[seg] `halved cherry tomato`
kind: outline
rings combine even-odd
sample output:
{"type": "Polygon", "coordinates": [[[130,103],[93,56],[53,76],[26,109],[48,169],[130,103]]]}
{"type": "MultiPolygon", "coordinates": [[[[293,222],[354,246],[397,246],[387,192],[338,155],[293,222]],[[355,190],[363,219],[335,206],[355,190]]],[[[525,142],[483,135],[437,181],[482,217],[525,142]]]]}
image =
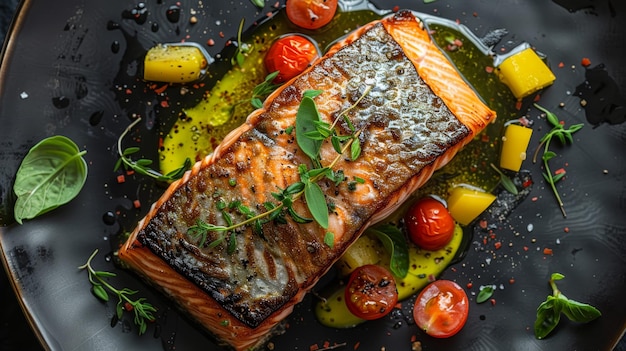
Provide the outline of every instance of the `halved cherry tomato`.
{"type": "Polygon", "coordinates": [[[425,197],[412,205],[406,214],[405,219],[405,224],[411,241],[423,249],[432,251],[439,250],[449,243],[454,234],[455,224],[454,220],[445,206],[439,201],[431,197],[425,197]]]}
{"type": "Polygon", "coordinates": [[[274,83],[282,83],[296,76],[304,71],[315,58],[319,57],[319,52],[317,47],[312,41],[301,35],[294,34],[281,37],[272,44],[265,57],[264,63],[266,68],[269,73],[280,71],[279,75],[274,79],[274,83]]]}
{"type": "Polygon", "coordinates": [[[334,16],[337,8],[338,0],[288,0],[286,4],[286,14],[291,22],[300,27],[307,29],[317,29],[329,23],[334,16]]]}
{"type": "Polygon", "coordinates": [[[428,285],[421,291],[416,300],[413,311],[413,317],[418,327],[433,337],[442,338],[450,337],[460,331],[465,324],[467,320],[469,309],[469,303],[467,295],[463,289],[459,285],[452,281],[448,280],[436,280],[428,285]]]}
{"type": "Polygon", "coordinates": [[[345,300],[349,311],[360,319],[371,320],[383,317],[392,311],[398,300],[398,295],[395,280],[391,272],[382,266],[376,265],[365,265],[358,268],[352,272],[345,290],[345,300]]]}

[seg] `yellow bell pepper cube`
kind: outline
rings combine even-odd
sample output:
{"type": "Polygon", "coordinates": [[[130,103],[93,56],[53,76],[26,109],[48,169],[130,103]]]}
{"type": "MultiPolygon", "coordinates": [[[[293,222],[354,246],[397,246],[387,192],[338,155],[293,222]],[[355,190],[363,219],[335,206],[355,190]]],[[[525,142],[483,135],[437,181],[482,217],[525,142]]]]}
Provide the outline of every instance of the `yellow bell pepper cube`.
{"type": "Polygon", "coordinates": [[[189,43],[185,45],[158,45],[150,49],[147,53],[144,60],[144,79],[148,81],[152,81],[172,83],[186,83],[198,80],[205,72],[208,65],[208,61],[202,49],[189,43]]]}
{"type": "Polygon", "coordinates": [[[532,135],[532,129],[519,125],[511,124],[506,127],[504,135],[502,138],[502,145],[500,161],[500,168],[502,168],[514,171],[519,171],[522,163],[526,158],[526,151],[532,135]]]}
{"type": "Polygon", "coordinates": [[[496,196],[490,193],[460,186],[453,188],[447,199],[448,209],[454,219],[461,225],[468,225],[489,207],[495,200],[496,196]]]}
{"type": "Polygon", "coordinates": [[[517,99],[521,99],[534,93],[552,84],[556,78],[545,62],[541,59],[533,49],[526,45],[519,50],[513,51],[511,55],[502,60],[497,66],[496,72],[500,80],[509,87],[513,94],[517,99]]]}

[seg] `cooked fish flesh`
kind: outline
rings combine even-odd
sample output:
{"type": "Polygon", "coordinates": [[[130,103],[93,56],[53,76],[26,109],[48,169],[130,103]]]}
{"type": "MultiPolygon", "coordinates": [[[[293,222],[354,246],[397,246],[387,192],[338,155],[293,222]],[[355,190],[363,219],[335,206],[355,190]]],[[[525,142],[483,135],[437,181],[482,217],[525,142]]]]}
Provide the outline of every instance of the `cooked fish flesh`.
{"type": "MultiPolygon", "coordinates": [[[[422,185],[495,117],[495,113],[485,105],[433,43],[420,21],[410,12],[404,11],[366,25],[345,38],[303,73],[279,88],[264,103],[264,107],[251,114],[243,125],[232,131],[212,153],[198,163],[181,179],[173,183],[153,206],[119,251],[119,257],[133,269],[165,293],[192,318],[224,344],[235,350],[252,350],[263,344],[272,331],[367,227],[389,215],[413,192],[422,185]],[[311,166],[310,158],[298,147],[295,134],[285,132],[294,125],[303,92],[320,89],[321,94],[314,98],[322,120],[331,123],[345,111],[359,133],[361,156],[354,160],[343,156],[333,168],[344,172],[345,178],[339,183],[323,180],[319,182],[330,210],[328,230],[313,222],[300,224],[287,215],[285,222],[269,221],[256,230],[249,225],[236,230],[233,238],[216,231],[205,232],[206,238],[190,235],[190,229],[200,222],[224,226],[246,220],[237,204],[257,213],[265,212],[265,202],[277,203],[272,194],[300,181],[299,165],[311,166]],[[335,234],[331,245],[323,241],[327,232],[335,234]]],[[[321,163],[328,164],[337,154],[326,140],[321,147],[321,163]]],[[[303,197],[294,200],[293,209],[304,217],[312,217],[303,197]]],[[[336,126],[347,135],[349,127],[343,122],[336,126]]]]}

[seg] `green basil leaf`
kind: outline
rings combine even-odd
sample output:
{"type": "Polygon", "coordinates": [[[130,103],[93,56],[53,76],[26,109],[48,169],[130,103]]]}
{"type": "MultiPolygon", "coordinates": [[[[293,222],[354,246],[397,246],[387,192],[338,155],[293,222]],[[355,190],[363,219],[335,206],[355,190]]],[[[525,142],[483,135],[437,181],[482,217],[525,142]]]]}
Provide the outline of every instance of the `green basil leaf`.
{"type": "Polygon", "coordinates": [[[323,91],[324,90],[306,90],[303,94],[303,98],[306,97],[311,98],[311,99],[316,97],[320,95],[323,91]]]}
{"type": "Polygon", "coordinates": [[[314,140],[306,136],[307,132],[316,131],[316,122],[320,120],[319,112],[313,99],[308,96],[304,96],[301,102],[296,115],[296,138],[298,145],[305,154],[313,160],[317,160],[320,150],[322,144],[322,140],[314,140]]]}
{"type": "Polygon", "coordinates": [[[553,296],[549,296],[537,309],[537,316],[534,325],[534,331],[536,339],[542,339],[546,337],[558,324],[560,320],[560,311],[555,306],[554,300],[557,300],[553,296]]]}
{"type": "Polygon", "coordinates": [[[52,136],[41,141],[30,150],[23,160],[17,172],[13,189],[17,197],[14,212],[15,220],[22,225],[23,219],[30,219],[45,213],[71,201],[81,190],[86,180],[88,171],[87,164],[82,157],[87,151],[80,151],[77,145],[67,137],[61,136],[52,136]]]}
{"type": "Polygon", "coordinates": [[[564,279],[566,277],[562,274],[557,272],[558,273],[552,273],[551,276],[551,280],[556,281],[564,279]]]}
{"type": "Polygon", "coordinates": [[[584,323],[589,322],[601,316],[601,312],[597,309],[591,305],[568,299],[562,308],[562,312],[572,321],[584,323]]]}
{"type": "Polygon", "coordinates": [[[494,287],[491,285],[487,286],[483,286],[480,290],[477,296],[476,301],[478,303],[482,303],[488,300],[492,296],[494,291],[494,287]]]}
{"type": "Polygon", "coordinates": [[[387,224],[381,224],[367,229],[367,231],[375,235],[382,243],[387,252],[390,254],[390,269],[394,275],[403,279],[408,274],[409,262],[409,253],[406,239],[401,231],[395,226],[387,224]]]}
{"type": "Polygon", "coordinates": [[[323,228],[328,228],[328,224],[329,219],[328,208],[324,194],[318,183],[309,182],[305,184],[304,193],[308,208],[316,222],[323,228]]]}

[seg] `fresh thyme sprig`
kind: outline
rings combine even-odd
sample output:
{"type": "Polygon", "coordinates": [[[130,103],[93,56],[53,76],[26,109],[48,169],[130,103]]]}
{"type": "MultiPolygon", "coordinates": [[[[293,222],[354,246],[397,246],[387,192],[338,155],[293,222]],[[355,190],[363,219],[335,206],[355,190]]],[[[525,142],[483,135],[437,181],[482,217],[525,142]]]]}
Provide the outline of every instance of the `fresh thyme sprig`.
{"type": "Polygon", "coordinates": [[[582,123],[573,125],[566,129],[560,122],[557,116],[553,113],[537,104],[534,104],[535,107],[546,114],[547,121],[552,125],[552,129],[541,138],[538,146],[533,156],[533,163],[535,163],[540,149],[543,147],[542,161],[544,165],[545,171],[543,174],[544,178],[550,186],[556,198],[557,202],[564,217],[567,217],[564,205],[556,188],[556,183],[565,176],[565,172],[561,172],[555,175],[554,176],[550,169],[549,162],[552,158],[556,157],[556,153],[548,149],[549,148],[553,138],[556,137],[564,146],[568,142],[573,144],[573,139],[572,135],[584,126],[582,123]]]}
{"type": "Polygon", "coordinates": [[[187,170],[191,168],[192,164],[190,159],[186,158],[182,166],[164,175],[157,171],[149,167],[153,162],[152,160],[143,158],[133,161],[130,156],[139,152],[141,148],[137,147],[129,147],[125,149],[122,149],[122,142],[125,136],[129,133],[131,129],[141,121],[141,118],[138,118],[130,124],[119,137],[117,145],[119,157],[114,167],[114,171],[118,171],[122,167],[127,170],[132,170],[142,175],[148,176],[157,180],[158,181],[170,182],[181,178],[187,170]]]}
{"type": "Polygon", "coordinates": [[[116,307],[116,314],[118,319],[122,318],[124,311],[134,311],[134,322],[139,328],[139,335],[144,334],[147,328],[147,321],[152,322],[155,318],[153,314],[157,310],[154,306],[147,302],[145,298],[141,298],[134,300],[130,297],[138,292],[138,291],[125,288],[118,290],[107,282],[106,278],[115,277],[115,273],[104,271],[97,271],[91,266],[91,262],[98,252],[97,248],[88,259],[84,265],[77,267],[81,270],[86,269],[88,272],[89,280],[92,285],[92,292],[97,298],[105,302],[109,300],[108,290],[117,296],[118,300],[116,307]]]}
{"type": "MultiPolygon", "coordinates": [[[[226,226],[210,224],[200,220],[188,229],[188,235],[199,239],[199,246],[203,246],[206,242],[209,232],[230,233],[230,235],[222,235],[208,244],[210,248],[218,245],[228,238],[228,253],[233,251],[236,238],[233,234],[236,229],[250,224],[254,230],[262,235],[261,226],[269,221],[275,221],[279,223],[286,223],[285,212],[297,223],[307,223],[314,220],[322,227],[327,229],[329,224],[329,209],[323,191],[317,182],[326,177],[337,185],[345,179],[342,170],[332,170],[343,156],[346,151],[350,149],[350,159],[354,160],[359,157],[361,150],[358,137],[360,133],[347,116],[347,112],[354,108],[369,91],[372,87],[368,87],[360,98],[351,106],[339,114],[337,119],[330,124],[321,121],[314,99],[322,91],[307,91],[303,93],[303,97],[296,115],[296,139],[299,147],[310,158],[313,167],[309,169],[306,164],[301,164],[298,168],[301,180],[271,194],[278,203],[264,202],[265,212],[256,214],[247,207],[240,204],[234,205],[217,202],[217,206],[227,224],[226,226]],[[323,167],[320,152],[323,141],[330,139],[337,156],[327,165],[323,167]],[[307,207],[314,219],[303,217],[294,210],[293,204],[301,195],[305,197],[307,207]],[[347,135],[340,135],[336,132],[335,127],[341,117],[351,132],[347,135]],[[246,216],[246,220],[236,223],[232,223],[228,209],[236,209],[238,213],[246,216]]],[[[324,242],[331,247],[334,242],[334,234],[328,231],[324,238],[324,242]]]]}

